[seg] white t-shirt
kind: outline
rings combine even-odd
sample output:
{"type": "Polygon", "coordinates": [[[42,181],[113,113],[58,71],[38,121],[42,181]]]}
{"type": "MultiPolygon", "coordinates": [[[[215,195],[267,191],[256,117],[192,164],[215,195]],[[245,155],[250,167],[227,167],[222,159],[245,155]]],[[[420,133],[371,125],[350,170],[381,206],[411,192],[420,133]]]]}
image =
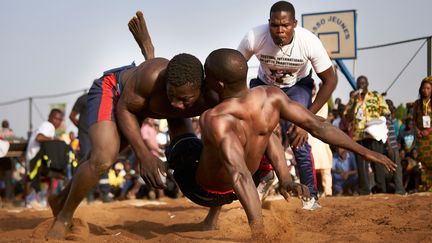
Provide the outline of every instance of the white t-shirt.
{"type": "Polygon", "coordinates": [[[273,84],[279,87],[291,87],[301,79],[308,76],[312,66],[316,73],[321,73],[333,65],[326,51],[318,37],[309,31],[301,27],[295,27],[293,40],[290,44],[280,47],[275,44],[270,34],[268,23],[254,28],[247,33],[239,45],[238,49],[248,61],[254,55],[259,59],[260,65],[258,72],[259,79],[268,84],[273,84]]]}
{"type": "Polygon", "coordinates": [[[53,124],[48,121],[44,121],[35,131],[33,131],[29,140],[26,152],[26,161],[28,165],[30,161],[30,160],[34,158],[39,151],[40,149],[40,143],[36,141],[36,138],[38,134],[43,134],[44,136],[53,138],[55,134],[55,128],[53,124]]]}

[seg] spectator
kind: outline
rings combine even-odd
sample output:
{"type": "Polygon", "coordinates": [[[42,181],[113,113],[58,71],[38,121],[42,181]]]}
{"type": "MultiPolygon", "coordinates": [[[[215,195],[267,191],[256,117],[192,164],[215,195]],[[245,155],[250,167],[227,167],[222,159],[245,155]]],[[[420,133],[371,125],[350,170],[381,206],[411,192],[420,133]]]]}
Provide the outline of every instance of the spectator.
{"type": "Polygon", "coordinates": [[[333,110],[334,109],[336,109],[337,110],[342,103],[341,99],[338,97],[337,97],[334,102],[333,110]]]}
{"type": "MultiPolygon", "coordinates": [[[[2,157],[0,160],[0,191],[4,191],[4,197],[3,199],[5,204],[9,203],[13,200],[14,194],[12,172],[13,174],[13,160],[8,157],[2,157]]],[[[12,130],[9,126],[9,122],[6,120],[2,120],[2,126],[0,132],[0,139],[8,141],[12,141],[15,136],[12,130]]]]}
{"type": "MultiPolygon", "coordinates": [[[[332,196],[332,177],[331,173],[332,163],[332,153],[329,145],[316,138],[309,134],[309,143],[311,146],[312,153],[314,160],[314,167],[321,180],[321,184],[323,189],[323,196],[332,196]]],[[[327,120],[328,116],[328,105],[326,102],[323,107],[315,114],[327,120]]],[[[316,96],[316,87],[314,87],[312,91],[312,99],[314,100],[316,96]]]]}
{"type": "Polygon", "coordinates": [[[419,159],[422,163],[423,166],[422,181],[425,191],[432,191],[432,128],[431,124],[432,114],[432,104],[431,100],[432,88],[432,75],[423,79],[420,86],[419,91],[419,99],[416,100],[413,106],[413,112],[414,123],[416,128],[418,141],[418,145],[419,159]]]}
{"type": "MultiPolygon", "coordinates": [[[[268,23],[255,27],[246,34],[240,43],[238,49],[248,61],[254,55],[259,59],[260,65],[257,78],[251,80],[249,85],[251,88],[261,85],[273,85],[279,87],[290,98],[315,113],[328,101],[337,84],[337,78],[332,63],[326,50],[319,39],[311,32],[297,25],[294,6],[290,3],[285,1],[278,1],[271,6],[268,23]],[[311,103],[311,92],[315,82],[312,78],[312,68],[323,82],[322,87],[319,91],[315,100],[311,103]]],[[[321,207],[317,201],[318,197],[311,153],[311,146],[307,143],[308,133],[304,130],[284,120],[282,127],[284,133],[289,132],[289,139],[295,155],[299,172],[301,183],[307,185],[313,198],[310,208],[304,208],[313,210],[321,207]]]]}
{"type": "Polygon", "coordinates": [[[124,164],[120,161],[118,161],[114,166],[114,167],[110,169],[108,173],[108,177],[110,188],[110,198],[116,198],[120,196],[122,190],[123,184],[124,186],[126,172],[124,170],[124,164]]]}
{"type": "Polygon", "coordinates": [[[157,127],[155,124],[155,119],[151,118],[146,118],[143,122],[141,126],[141,135],[143,139],[145,144],[151,153],[152,153],[156,156],[161,157],[165,156],[164,155],[160,147],[156,137],[157,137],[158,131],[157,127]]]}
{"type": "Polygon", "coordinates": [[[77,137],[75,135],[73,131],[69,132],[69,134],[70,146],[75,153],[75,154],[79,154],[80,149],[79,148],[79,141],[77,137]]]}
{"type": "Polygon", "coordinates": [[[334,118],[330,121],[332,125],[338,128],[339,128],[340,120],[341,122],[341,117],[337,109],[333,109],[329,114],[331,113],[333,117],[334,118]]]}
{"type": "MultiPolygon", "coordinates": [[[[394,117],[396,110],[391,100],[387,99],[386,102],[388,105],[390,110],[390,114],[386,118],[386,123],[388,130],[388,137],[385,148],[386,154],[395,164],[397,164],[396,170],[393,174],[392,179],[394,181],[395,193],[403,195],[405,192],[403,184],[402,171],[401,161],[399,155],[399,148],[397,140],[396,135],[394,124],[394,117]]],[[[391,175],[388,172],[387,175],[391,175]]]]}
{"type": "MultiPolygon", "coordinates": [[[[378,120],[381,116],[384,116],[390,113],[389,109],[382,96],[376,91],[368,91],[368,81],[367,77],[362,75],[357,78],[357,90],[353,92],[347,105],[345,111],[345,116],[351,124],[353,132],[353,139],[365,147],[369,149],[382,154],[384,151],[384,143],[377,140],[370,134],[365,131],[367,122],[374,120],[378,120]]],[[[359,194],[364,195],[370,194],[370,185],[368,173],[369,167],[369,162],[365,160],[359,155],[356,156],[359,181],[359,194]]],[[[377,188],[377,192],[386,192],[386,184],[385,179],[386,169],[381,165],[373,163],[373,168],[375,176],[375,180],[377,188]]]]}
{"type": "Polygon", "coordinates": [[[401,151],[403,158],[402,165],[403,169],[404,181],[404,186],[405,190],[409,192],[409,193],[418,192],[419,188],[420,188],[421,182],[422,169],[418,160],[418,154],[417,149],[414,148],[411,152],[411,153],[406,156],[405,157],[405,152],[406,151],[402,150],[401,151]]]}
{"type": "Polygon", "coordinates": [[[128,199],[130,198],[135,199],[135,195],[139,188],[140,184],[137,180],[138,176],[136,172],[132,167],[131,161],[127,160],[126,160],[124,164],[124,180],[123,184],[121,188],[121,192],[119,198],[119,200],[123,200],[128,199]],[[129,197],[129,191],[131,195],[129,197]]]}
{"type": "Polygon", "coordinates": [[[353,153],[343,148],[337,147],[335,150],[336,153],[333,154],[333,165],[332,169],[333,185],[333,195],[339,196],[345,194],[351,195],[356,193],[357,189],[358,181],[358,177],[356,165],[355,157],[353,153]]]}
{"type": "MultiPolygon", "coordinates": [[[[48,141],[56,140],[55,135],[55,130],[60,127],[63,121],[64,116],[63,111],[55,108],[50,111],[49,115],[48,120],[44,122],[34,131],[32,133],[29,139],[26,152],[25,151],[26,166],[28,172],[30,168],[30,162],[36,155],[39,152],[41,143],[48,141]]],[[[33,190],[27,197],[26,201],[37,207],[41,206],[39,203],[40,200],[36,194],[37,193],[33,190]]],[[[30,185],[25,185],[29,189],[30,185]]]]}
{"type": "Polygon", "coordinates": [[[69,116],[69,117],[72,122],[78,129],[78,134],[80,153],[78,158],[80,162],[87,160],[90,152],[91,146],[90,140],[88,132],[87,117],[87,92],[78,98],[75,103],[69,116]]]}
{"type": "Polygon", "coordinates": [[[352,124],[348,121],[344,115],[344,112],[346,107],[344,104],[340,104],[340,105],[337,112],[338,112],[340,119],[341,117],[339,124],[339,129],[343,131],[349,136],[352,138],[353,137],[353,133],[352,124]]]}
{"type": "Polygon", "coordinates": [[[394,105],[393,101],[389,99],[386,99],[386,103],[387,103],[392,114],[392,120],[396,137],[397,138],[401,129],[400,129],[403,124],[403,122],[397,117],[396,113],[397,109],[394,105]]]}
{"type": "Polygon", "coordinates": [[[25,179],[26,174],[25,163],[25,157],[26,156],[22,155],[21,156],[16,158],[12,175],[14,188],[14,192],[15,198],[20,199],[25,198],[23,197],[24,193],[25,179]]]}
{"type": "Polygon", "coordinates": [[[55,130],[62,124],[64,116],[63,112],[60,110],[55,108],[50,111],[48,121],[43,122],[35,131],[33,131],[28,142],[26,153],[26,159],[27,163],[36,155],[40,148],[40,145],[42,142],[55,140],[55,130]]]}
{"type": "Polygon", "coordinates": [[[400,130],[398,138],[398,141],[400,148],[404,150],[407,154],[411,153],[412,149],[414,149],[416,145],[416,127],[415,129],[413,119],[409,117],[405,119],[405,124],[401,130],[400,130]]]}
{"type": "Polygon", "coordinates": [[[3,120],[2,122],[2,126],[0,132],[0,139],[7,140],[7,141],[11,141],[15,136],[12,130],[9,126],[9,124],[8,120],[3,120]]]}
{"type": "MultiPolygon", "coordinates": [[[[151,153],[160,158],[164,157],[164,153],[163,152],[159,146],[159,144],[157,140],[158,129],[155,123],[155,119],[151,118],[146,118],[143,122],[141,126],[141,135],[143,139],[146,146],[151,153]]],[[[159,199],[161,193],[161,189],[156,189],[152,187],[148,184],[146,184],[146,191],[150,199],[159,199]]]]}

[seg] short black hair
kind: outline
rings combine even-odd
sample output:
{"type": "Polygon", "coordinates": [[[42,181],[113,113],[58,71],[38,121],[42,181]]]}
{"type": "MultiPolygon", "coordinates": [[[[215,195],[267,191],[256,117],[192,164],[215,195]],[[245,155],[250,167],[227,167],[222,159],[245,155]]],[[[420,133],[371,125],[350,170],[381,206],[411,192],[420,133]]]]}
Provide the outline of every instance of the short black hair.
{"type": "Polygon", "coordinates": [[[204,73],[202,64],[199,59],[192,55],[184,53],[174,56],[169,62],[166,71],[166,80],[167,84],[174,85],[172,86],[179,87],[188,84],[200,87],[204,78],[204,73]]]}
{"type": "Polygon", "coordinates": [[[223,82],[228,85],[243,85],[246,81],[248,68],[246,59],[244,57],[239,51],[232,49],[225,48],[221,48],[211,52],[206,61],[206,69],[208,68],[210,72],[218,78],[223,82]]]}
{"type": "Polygon", "coordinates": [[[8,120],[3,120],[2,123],[2,128],[9,128],[9,124],[8,120]]]}
{"type": "Polygon", "coordinates": [[[49,114],[49,117],[55,116],[53,115],[57,113],[64,115],[63,111],[57,108],[53,108],[53,110],[52,108],[49,114]]]}
{"type": "Polygon", "coordinates": [[[292,16],[295,20],[295,10],[294,6],[290,3],[286,1],[279,1],[272,5],[272,6],[270,10],[270,17],[272,13],[279,12],[283,11],[291,13],[292,16]]]}
{"type": "Polygon", "coordinates": [[[366,76],[362,75],[360,75],[356,80],[356,82],[358,82],[362,79],[365,79],[368,83],[368,78],[366,76]]]}

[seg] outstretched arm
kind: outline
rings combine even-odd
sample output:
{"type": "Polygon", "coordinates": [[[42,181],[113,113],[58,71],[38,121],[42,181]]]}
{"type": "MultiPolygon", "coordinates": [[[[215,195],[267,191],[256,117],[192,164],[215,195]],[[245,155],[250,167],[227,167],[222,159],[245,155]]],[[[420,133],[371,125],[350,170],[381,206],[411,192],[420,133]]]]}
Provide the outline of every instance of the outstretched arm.
{"type": "MultiPolygon", "coordinates": [[[[328,100],[336,87],[337,83],[337,78],[334,67],[332,66],[326,70],[322,72],[317,74],[323,83],[317,94],[316,98],[312,104],[308,109],[315,115],[323,106],[328,100]]],[[[290,144],[292,147],[296,147],[303,146],[307,142],[308,136],[307,132],[300,128],[302,126],[293,125],[288,132],[290,139],[290,144]]]]}
{"type": "Polygon", "coordinates": [[[339,129],[328,123],[323,121],[318,117],[311,113],[311,112],[295,102],[291,101],[281,90],[273,89],[275,94],[272,96],[278,100],[275,108],[280,110],[280,117],[290,121],[306,130],[315,137],[329,144],[339,146],[347,149],[359,154],[369,161],[383,164],[388,170],[394,171],[396,166],[390,159],[383,155],[370,150],[358,144],[339,129]]]}
{"type": "Polygon", "coordinates": [[[154,52],[154,47],[151,40],[146,24],[143,14],[141,11],[137,11],[135,16],[129,21],[128,26],[133,36],[140,48],[145,60],[147,60],[151,59],[155,57],[154,52]]]}

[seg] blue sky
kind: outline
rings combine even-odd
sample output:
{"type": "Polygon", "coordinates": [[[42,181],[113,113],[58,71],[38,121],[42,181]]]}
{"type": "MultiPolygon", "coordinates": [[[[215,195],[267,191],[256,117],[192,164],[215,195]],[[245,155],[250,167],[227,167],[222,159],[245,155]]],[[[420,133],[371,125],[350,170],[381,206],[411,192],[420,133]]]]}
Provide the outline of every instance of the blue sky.
{"type": "MultiPolygon", "coordinates": [[[[212,50],[223,47],[236,48],[241,39],[250,28],[267,22],[269,9],[275,1],[249,0],[222,0],[214,1],[196,0],[170,1],[162,0],[154,1],[76,0],[72,1],[60,0],[2,0],[0,4],[0,52],[1,90],[0,103],[21,98],[40,95],[61,93],[89,88],[93,79],[99,77],[104,70],[143,60],[141,53],[127,27],[128,20],[140,9],[144,12],[156,51],[156,56],[170,58],[179,53],[184,52],[194,54],[203,61],[212,50]]],[[[357,46],[362,47],[432,35],[432,29],[427,19],[432,8],[432,0],[413,0],[408,2],[400,0],[364,0],[360,1],[348,0],[299,0],[292,2],[296,8],[296,16],[301,25],[301,14],[355,9],[358,15],[357,22],[357,46]]],[[[421,44],[420,42],[358,52],[357,61],[345,61],[347,67],[357,76],[363,74],[369,77],[370,88],[381,92],[387,88],[421,44]]],[[[425,46],[389,92],[389,97],[397,104],[417,99],[418,86],[422,78],[426,76],[426,48],[425,46]]],[[[28,126],[28,102],[20,102],[12,105],[0,106],[0,120],[8,119],[16,133],[21,136],[25,136],[28,126]]],[[[36,99],[32,119],[34,129],[46,118],[52,103],[67,102],[67,116],[79,93],[59,98],[36,99]]],[[[334,95],[346,102],[350,88],[344,77],[340,74],[340,80],[334,95]]],[[[71,122],[66,118],[66,130],[76,130],[71,122]]],[[[258,62],[254,57],[248,64],[255,67],[258,62]]],[[[257,69],[251,68],[250,77],[254,77],[257,69]]]]}

